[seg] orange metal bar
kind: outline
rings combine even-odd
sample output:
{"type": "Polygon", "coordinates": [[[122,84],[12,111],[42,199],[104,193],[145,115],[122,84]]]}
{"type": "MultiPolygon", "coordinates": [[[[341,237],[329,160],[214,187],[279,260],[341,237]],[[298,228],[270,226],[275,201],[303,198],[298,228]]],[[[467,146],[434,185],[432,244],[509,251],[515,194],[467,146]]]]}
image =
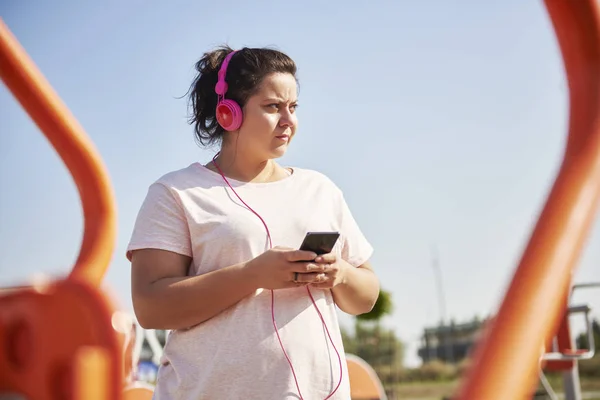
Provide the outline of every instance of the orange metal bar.
{"type": "Polygon", "coordinates": [[[597,0],[546,0],[545,4],[553,23],[563,57],[570,90],[570,121],[567,147],[560,171],[499,310],[474,352],[473,365],[459,389],[457,399],[514,400],[530,398],[535,385],[542,347],[558,329],[571,282],[571,276],[597,211],[600,194],[600,6],[597,0]]]}
{"type": "MultiPolygon", "coordinates": [[[[568,143],[562,167],[501,307],[475,352],[474,366],[458,393],[460,399],[522,399],[527,398],[534,383],[542,344],[555,332],[562,315],[561,308],[569,288],[571,274],[596,211],[600,189],[600,9],[595,0],[547,0],[546,5],[553,21],[564,59],[570,88],[571,112],[568,143]]],[[[85,234],[79,257],[70,277],[97,285],[101,281],[114,248],[115,216],[113,196],[102,162],[82,130],[0,19],[0,73],[7,85],[57,150],[74,177],[82,199],[85,218],[85,234]]],[[[117,350],[114,333],[110,331],[109,314],[95,320],[101,313],[94,313],[86,304],[96,305],[102,311],[106,300],[98,299],[85,302],[61,301],[56,306],[47,302],[38,302],[38,307],[47,306],[46,312],[38,312],[25,304],[39,297],[33,292],[6,297],[4,304],[15,300],[15,306],[2,309],[11,314],[2,319],[10,329],[0,329],[1,342],[16,343],[7,363],[31,370],[16,371],[7,364],[6,373],[15,373],[14,380],[25,378],[28,373],[44,374],[53,371],[65,354],[80,355],[75,360],[75,385],[64,384],[75,390],[76,397],[89,397],[85,387],[102,385],[114,388],[120,376],[119,365],[114,359],[117,350]],[[40,327],[63,326],[41,321],[42,317],[50,318],[50,311],[58,313],[69,306],[78,307],[86,316],[87,322],[72,325],[90,332],[81,333],[80,343],[87,342],[103,329],[91,329],[95,322],[108,331],[96,340],[112,350],[105,351],[81,348],[66,349],[77,344],[70,340],[55,341],[65,348],[48,357],[36,353],[37,363],[32,364],[28,354],[19,343],[40,333],[40,327]],[[101,375],[100,382],[91,378],[97,374],[101,375]],[[19,305],[25,307],[18,314],[19,305]],[[113,367],[109,372],[111,356],[113,367]],[[114,379],[107,379],[112,372],[114,379]]],[[[109,388],[99,399],[108,395],[118,399],[119,394],[109,388]]],[[[69,291],[69,286],[63,286],[54,293],[62,296],[69,291]]],[[[72,288],[84,287],[71,280],[72,288]]],[[[98,294],[92,289],[90,295],[98,294]]]]}
{"type": "Polygon", "coordinates": [[[77,186],[82,203],[85,224],[82,244],[78,258],[69,278],[84,280],[95,286],[99,285],[107,269],[114,250],[116,234],[116,210],[113,192],[103,162],[84,131],[57,95],[9,30],[2,19],[0,19],[0,75],[4,82],[55,148],[71,173],[77,186]]]}
{"type": "Polygon", "coordinates": [[[125,380],[122,352],[124,337],[117,334],[112,324],[114,310],[106,296],[97,288],[83,281],[67,279],[39,288],[20,289],[0,296],[0,384],[0,398],[7,393],[17,393],[27,400],[75,399],[120,400],[125,380]]]}
{"type": "Polygon", "coordinates": [[[84,234],[79,256],[69,278],[38,288],[19,288],[0,296],[0,346],[7,352],[0,352],[0,393],[17,393],[33,400],[43,400],[53,398],[116,400],[122,397],[123,376],[121,340],[111,323],[113,312],[112,304],[100,291],[98,287],[109,264],[114,249],[116,232],[116,217],[114,197],[108,177],[100,158],[83,130],[35,66],[0,18],[0,75],[4,82],[61,156],[77,185],[84,213],[84,234]]]}
{"type": "MultiPolygon", "coordinates": [[[[560,322],[560,326],[556,335],[557,348],[555,351],[562,352],[566,352],[574,350],[572,344],[572,338],[570,330],[570,316],[568,312],[564,312],[560,322]]],[[[546,371],[566,371],[571,369],[575,366],[576,362],[575,360],[548,360],[543,367],[546,371]]],[[[549,343],[546,348],[547,351],[553,351],[549,343]]],[[[565,304],[565,309],[569,307],[568,301],[565,304]]]]}

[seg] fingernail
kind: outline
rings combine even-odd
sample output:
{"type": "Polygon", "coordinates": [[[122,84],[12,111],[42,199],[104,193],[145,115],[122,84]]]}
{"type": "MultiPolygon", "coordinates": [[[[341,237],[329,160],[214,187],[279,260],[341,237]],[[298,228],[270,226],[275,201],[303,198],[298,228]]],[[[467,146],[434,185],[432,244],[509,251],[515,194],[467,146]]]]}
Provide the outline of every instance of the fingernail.
{"type": "Polygon", "coordinates": [[[319,256],[319,258],[318,256],[315,260],[316,262],[320,262],[324,259],[323,258],[319,256]]]}

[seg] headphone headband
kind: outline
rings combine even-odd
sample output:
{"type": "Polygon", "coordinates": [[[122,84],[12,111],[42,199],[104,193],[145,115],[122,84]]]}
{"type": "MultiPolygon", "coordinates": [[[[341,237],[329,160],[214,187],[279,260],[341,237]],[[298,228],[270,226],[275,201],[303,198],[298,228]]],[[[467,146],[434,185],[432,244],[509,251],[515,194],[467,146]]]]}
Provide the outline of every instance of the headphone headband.
{"type": "Polygon", "coordinates": [[[215,92],[220,96],[224,96],[228,89],[228,85],[226,81],[226,75],[228,66],[232,56],[238,51],[234,50],[227,55],[223,61],[220,69],[218,72],[218,81],[215,87],[215,92]]]}

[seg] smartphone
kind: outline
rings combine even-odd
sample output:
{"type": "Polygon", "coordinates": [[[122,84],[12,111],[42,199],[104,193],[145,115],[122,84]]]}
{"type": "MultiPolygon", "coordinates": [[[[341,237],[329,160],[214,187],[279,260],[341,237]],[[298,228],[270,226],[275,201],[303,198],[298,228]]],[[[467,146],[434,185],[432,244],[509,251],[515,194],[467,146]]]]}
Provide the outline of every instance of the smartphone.
{"type": "Polygon", "coordinates": [[[308,232],[305,237],[300,247],[300,250],[310,251],[315,253],[318,255],[326,254],[332,252],[333,249],[340,235],[338,232],[308,232]]]}

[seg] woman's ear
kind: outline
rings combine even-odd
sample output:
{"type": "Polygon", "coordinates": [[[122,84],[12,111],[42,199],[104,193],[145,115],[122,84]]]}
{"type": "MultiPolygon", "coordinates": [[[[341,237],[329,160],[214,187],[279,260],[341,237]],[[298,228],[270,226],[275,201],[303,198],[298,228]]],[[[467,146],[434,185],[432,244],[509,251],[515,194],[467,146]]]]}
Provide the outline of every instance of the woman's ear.
{"type": "Polygon", "coordinates": [[[228,107],[223,105],[219,105],[217,108],[216,113],[216,117],[217,121],[221,127],[228,127],[232,125],[233,119],[233,114],[232,110],[228,107]]]}

